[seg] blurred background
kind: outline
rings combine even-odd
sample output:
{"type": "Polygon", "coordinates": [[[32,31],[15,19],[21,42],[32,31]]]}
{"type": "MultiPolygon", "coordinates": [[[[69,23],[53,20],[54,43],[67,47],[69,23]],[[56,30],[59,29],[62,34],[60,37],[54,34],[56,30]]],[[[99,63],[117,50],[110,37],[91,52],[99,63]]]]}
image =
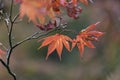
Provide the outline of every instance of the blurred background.
{"type": "MultiPolygon", "coordinates": [[[[102,38],[101,37],[99,42],[93,42],[96,47],[95,49],[90,49],[86,47],[85,48],[84,56],[85,57],[81,58],[77,48],[76,48],[70,53],[69,54],[65,48],[63,51],[62,58],[61,62],[58,57],[58,56],[55,51],[52,55],[50,55],[47,61],[45,59],[47,51],[47,47],[45,47],[39,50],[37,49],[40,45],[42,43],[38,43],[37,40],[32,40],[25,43],[19,46],[15,49],[11,58],[11,62],[10,63],[11,69],[15,72],[17,76],[17,80],[120,80],[120,29],[120,0],[93,0],[96,2],[93,4],[88,5],[90,6],[80,5],[83,7],[83,11],[80,15],[79,19],[75,20],[68,18],[68,27],[71,29],[75,29],[79,31],[84,28],[85,28],[89,25],[98,22],[96,21],[101,21],[101,24],[96,28],[99,30],[105,32],[105,34],[102,38]]],[[[39,29],[32,24],[27,22],[27,18],[25,17],[23,21],[14,25],[13,34],[15,41],[19,41],[39,30],[39,29]]],[[[0,21],[0,42],[7,47],[8,47],[8,43],[7,30],[3,21],[0,21]]],[[[7,73],[6,69],[0,64],[0,80],[12,80],[11,76],[7,73]]],[[[5,0],[5,11],[8,12],[9,8],[9,1],[5,0]]],[[[14,9],[14,15],[18,12],[19,8],[18,4],[15,4],[14,9]]],[[[76,35],[73,35],[69,34],[69,35],[74,36],[76,35]]]]}

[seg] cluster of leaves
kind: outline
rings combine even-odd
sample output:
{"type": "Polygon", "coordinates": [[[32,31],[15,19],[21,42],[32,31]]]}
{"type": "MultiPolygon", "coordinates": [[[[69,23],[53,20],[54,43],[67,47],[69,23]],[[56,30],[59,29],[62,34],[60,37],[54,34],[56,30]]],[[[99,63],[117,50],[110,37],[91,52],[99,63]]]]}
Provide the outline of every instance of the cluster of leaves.
{"type": "Polygon", "coordinates": [[[34,24],[38,24],[42,23],[40,24],[45,24],[45,22],[49,19],[55,20],[56,17],[61,15],[62,13],[63,15],[63,10],[64,8],[69,17],[76,18],[80,17],[79,16],[79,13],[81,13],[82,9],[79,5],[79,3],[83,3],[87,5],[88,4],[88,0],[15,0],[16,2],[20,4],[20,18],[23,18],[24,14],[25,16],[26,14],[29,19],[30,22],[31,20],[34,24]]]}
{"type": "MultiPolygon", "coordinates": [[[[0,19],[4,21],[7,28],[8,34],[8,39],[9,47],[6,47],[0,43],[0,47],[2,46],[7,51],[2,51],[4,50],[0,49],[0,61],[7,70],[10,75],[16,80],[16,76],[12,71],[10,67],[10,61],[11,55],[14,49],[21,44],[27,41],[32,39],[36,39],[40,38],[40,40],[38,41],[44,40],[39,48],[39,49],[45,46],[48,46],[48,50],[46,58],[47,60],[50,54],[51,55],[53,51],[55,51],[56,50],[61,61],[61,57],[63,48],[64,47],[70,52],[72,51],[75,46],[77,46],[79,51],[80,55],[83,56],[84,48],[86,46],[90,48],[95,48],[95,47],[92,43],[92,41],[98,41],[98,38],[102,36],[105,33],[95,30],[95,27],[101,22],[98,22],[89,26],[85,29],[84,29],[79,32],[71,30],[67,28],[66,29],[67,24],[63,17],[64,14],[68,14],[66,15],[73,19],[78,19],[79,17],[79,15],[82,11],[82,7],[81,9],[80,3],[82,3],[86,5],[88,5],[89,0],[11,0],[11,4],[9,14],[5,13],[3,9],[4,7],[3,0],[0,0],[0,19]],[[40,29],[40,32],[36,32],[30,36],[29,36],[22,40],[18,42],[14,42],[13,44],[13,36],[12,38],[13,27],[16,22],[17,18],[22,19],[25,15],[27,16],[29,20],[27,21],[30,21],[40,29]],[[18,4],[20,4],[19,14],[13,17],[12,15],[14,2],[18,4]],[[72,32],[75,34],[77,33],[76,37],[73,39],[66,35],[62,34],[62,33],[66,31],[72,32]],[[7,55],[6,58],[6,60],[2,59],[4,54],[7,55]],[[52,33],[54,35],[49,35],[52,33]]],[[[90,0],[91,2],[93,1],[91,0],[90,0]]]]}
{"type": "MultiPolygon", "coordinates": [[[[79,4],[82,3],[86,5],[88,5],[89,0],[16,0],[14,1],[20,4],[20,13],[19,18],[21,18],[22,19],[25,14],[29,19],[29,21],[32,21],[39,29],[47,32],[48,31],[61,26],[62,22],[64,22],[62,18],[62,17],[64,10],[66,14],[70,17],[74,19],[80,18],[79,17],[79,15],[82,11],[82,9],[79,4]],[[58,23],[57,17],[58,18],[60,19],[60,22],[58,23]]],[[[99,22],[98,23],[87,26],[89,27],[85,29],[80,31],[77,35],[75,39],[72,39],[66,35],[64,35],[60,33],[56,33],[55,35],[49,36],[43,39],[44,40],[42,44],[39,48],[41,48],[48,45],[48,51],[46,59],[47,59],[50,54],[55,50],[56,50],[58,54],[60,59],[61,59],[62,49],[63,51],[63,44],[69,52],[76,46],[77,46],[81,56],[83,56],[84,48],[84,46],[86,46],[90,48],[95,48],[91,41],[98,41],[98,38],[103,35],[103,33],[95,30],[94,29],[99,22]],[[72,49],[69,44],[71,41],[72,45],[72,49]]]]}
{"type": "MultiPolygon", "coordinates": [[[[28,20],[31,21],[41,30],[46,31],[46,32],[55,28],[58,27],[58,28],[61,27],[64,21],[62,21],[62,9],[64,8],[66,10],[66,14],[70,17],[74,19],[80,18],[79,17],[80,12],[81,14],[82,9],[79,5],[79,3],[85,3],[83,4],[88,5],[88,0],[16,0],[14,1],[20,4],[20,7],[19,18],[22,19],[24,15],[28,15],[26,16],[30,19],[28,20]],[[58,18],[60,19],[60,22],[58,23],[57,17],[58,18]],[[48,22],[46,21],[49,20],[48,22]]],[[[43,47],[48,45],[48,51],[46,59],[47,59],[50,54],[55,50],[56,50],[58,54],[60,59],[61,59],[62,49],[63,51],[63,44],[69,52],[76,46],[77,46],[81,56],[83,56],[84,48],[84,46],[86,46],[90,48],[95,48],[93,44],[92,45],[92,41],[98,41],[98,38],[102,36],[103,34],[103,32],[98,31],[94,30],[94,29],[99,22],[95,24],[93,24],[89,26],[85,29],[81,30],[77,35],[75,39],[72,39],[66,35],[59,33],[57,33],[51,36],[49,36],[43,39],[44,40],[42,44],[39,48],[39,49],[43,47]],[[72,47],[70,47],[69,43],[71,42],[72,43],[72,47]]],[[[5,53],[4,51],[0,49],[0,59],[2,54],[3,55],[5,53]]]]}
{"type": "Polygon", "coordinates": [[[69,52],[76,46],[77,45],[79,51],[81,56],[83,56],[84,48],[84,46],[86,46],[90,48],[95,48],[93,44],[92,45],[92,41],[98,41],[98,38],[102,36],[104,33],[99,31],[94,30],[94,29],[99,22],[95,24],[93,24],[89,26],[85,29],[83,30],[79,33],[78,34],[75,39],[72,39],[66,35],[60,34],[57,33],[57,34],[50,36],[49,36],[45,38],[44,39],[43,43],[42,44],[39,48],[43,47],[48,45],[48,51],[46,59],[47,59],[50,54],[55,50],[57,50],[57,52],[59,56],[59,57],[61,61],[61,56],[63,48],[63,44],[69,52]],[[70,47],[69,42],[73,43],[72,44],[72,49],[70,47]]]}

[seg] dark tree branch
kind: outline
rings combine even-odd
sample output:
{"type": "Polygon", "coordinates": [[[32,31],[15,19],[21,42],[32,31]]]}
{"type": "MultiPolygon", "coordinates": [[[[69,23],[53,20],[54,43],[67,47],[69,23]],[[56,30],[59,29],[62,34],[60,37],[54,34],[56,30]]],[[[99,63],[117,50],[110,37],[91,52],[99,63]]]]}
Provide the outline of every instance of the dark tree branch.
{"type": "Polygon", "coordinates": [[[12,22],[15,23],[15,22],[19,16],[19,12],[13,19],[12,22]]]}
{"type": "Polygon", "coordinates": [[[9,67],[11,55],[13,50],[11,47],[7,52],[8,52],[7,55],[7,64],[9,67]]]}
{"type": "Polygon", "coordinates": [[[6,68],[8,72],[14,79],[15,80],[16,80],[16,76],[11,70],[9,66],[1,59],[0,60],[0,61],[5,68],[6,68]]]}
{"type": "Polygon", "coordinates": [[[7,61],[5,64],[5,60],[4,62],[1,58],[0,61],[7,70],[9,74],[13,77],[14,80],[16,80],[16,76],[12,71],[10,68],[9,63],[10,65],[10,60],[13,49],[12,46],[13,46],[12,43],[12,32],[14,23],[18,17],[19,16],[15,16],[15,17],[12,21],[12,16],[13,2],[14,0],[11,1],[10,13],[9,18],[5,18],[7,17],[5,16],[4,20],[8,30],[9,46],[10,46],[10,47],[7,52],[7,61]],[[10,19],[10,27],[9,24],[8,19],[9,21],[10,19]]]}
{"type": "Polygon", "coordinates": [[[53,29],[47,32],[37,32],[28,37],[23,40],[16,43],[13,47],[14,48],[15,48],[25,42],[29,41],[30,40],[37,39],[41,37],[49,34],[50,33],[55,31],[56,29],[57,28],[53,29]],[[38,35],[38,36],[37,37],[37,35],[38,35]]]}
{"type": "Polygon", "coordinates": [[[7,51],[7,61],[6,62],[1,59],[0,60],[0,61],[5,68],[7,69],[8,73],[12,76],[14,80],[17,80],[16,77],[15,73],[13,73],[10,67],[10,61],[13,50],[18,46],[25,42],[29,41],[30,40],[37,39],[41,37],[45,36],[55,31],[59,31],[61,29],[59,29],[61,25],[61,17],[60,20],[60,24],[55,28],[51,30],[46,32],[46,31],[41,32],[37,32],[33,34],[32,35],[25,38],[24,40],[20,41],[13,45],[12,40],[12,34],[14,25],[16,20],[18,19],[19,15],[18,13],[12,20],[13,3],[14,0],[11,0],[10,14],[8,18],[6,14],[4,18],[4,19],[6,26],[8,30],[8,39],[9,47],[7,51]]]}
{"type": "Polygon", "coordinates": [[[64,32],[68,32],[76,34],[78,34],[80,33],[75,30],[67,29],[62,29],[60,33],[64,32]]]}
{"type": "Polygon", "coordinates": [[[15,23],[11,22],[11,24],[10,29],[8,35],[9,39],[9,43],[11,49],[12,47],[12,36],[13,24],[15,23]]]}
{"type": "Polygon", "coordinates": [[[34,38],[35,36],[39,34],[39,32],[38,32],[36,33],[35,33],[32,35],[19,42],[18,42],[12,47],[14,48],[25,42],[30,40],[34,38]]]}
{"type": "Polygon", "coordinates": [[[9,18],[12,23],[12,16],[13,6],[14,0],[11,0],[10,12],[9,18]]]}

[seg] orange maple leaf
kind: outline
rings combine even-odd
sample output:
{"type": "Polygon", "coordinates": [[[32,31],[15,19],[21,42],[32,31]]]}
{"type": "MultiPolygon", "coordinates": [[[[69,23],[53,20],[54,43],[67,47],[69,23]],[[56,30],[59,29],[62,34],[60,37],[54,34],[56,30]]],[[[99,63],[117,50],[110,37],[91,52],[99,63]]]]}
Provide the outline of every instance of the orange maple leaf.
{"type": "Polygon", "coordinates": [[[20,4],[20,18],[22,19],[24,15],[28,15],[26,16],[30,19],[28,20],[31,21],[36,24],[42,23],[43,25],[45,23],[46,19],[47,16],[52,19],[55,18],[55,13],[52,6],[51,7],[52,3],[52,0],[22,0],[20,4]]]}
{"type": "Polygon", "coordinates": [[[95,48],[93,44],[92,45],[92,41],[98,41],[98,38],[104,34],[105,33],[93,30],[96,26],[98,23],[99,25],[99,22],[95,24],[93,24],[89,26],[85,29],[80,32],[76,37],[77,38],[73,40],[72,43],[72,49],[77,45],[78,48],[81,56],[83,56],[84,48],[84,46],[86,46],[90,48],[95,48]]]}
{"type": "Polygon", "coordinates": [[[47,60],[49,55],[52,54],[53,51],[56,50],[61,61],[61,56],[63,48],[63,44],[65,46],[68,51],[70,51],[70,48],[69,41],[72,41],[71,38],[68,37],[68,36],[60,34],[55,34],[55,35],[44,38],[44,42],[43,40],[41,47],[40,45],[39,49],[45,46],[49,45],[48,48],[47,57],[46,55],[46,60],[47,60]]]}
{"type": "Polygon", "coordinates": [[[29,19],[29,21],[31,21],[36,24],[40,24],[39,23],[43,24],[49,19],[47,18],[52,19],[54,20],[57,13],[60,13],[60,7],[65,5],[66,0],[17,0],[15,1],[20,3],[20,18],[22,19],[25,14],[29,19]]]}

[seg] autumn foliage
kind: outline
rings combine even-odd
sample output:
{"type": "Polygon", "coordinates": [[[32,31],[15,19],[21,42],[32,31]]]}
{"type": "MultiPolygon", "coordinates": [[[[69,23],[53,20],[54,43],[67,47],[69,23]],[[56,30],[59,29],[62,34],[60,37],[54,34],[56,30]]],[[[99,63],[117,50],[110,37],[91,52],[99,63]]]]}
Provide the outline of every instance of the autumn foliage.
{"type": "MultiPolygon", "coordinates": [[[[20,9],[19,14],[20,12],[19,18],[21,18],[21,20],[24,16],[25,14],[29,19],[29,21],[31,21],[41,30],[46,32],[55,28],[58,28],[62,26],[61,24],[63,24],[62,21],[63,20],[62,16],[65,12],[70,18],[77,19],[79,18],[79,15],[82,11],[82,9],[80,5],[78,4],[82,3],[86,5],[88,5],[89,0],[15,0],[16,2],[20,4],[20,9]],[[60,19],[60,22],[58,23],[57,17],[58,18],[60,19]]],[[[84,48],[86,46],[90,48],[95,48],[95,47],[92,43],[92,41],[98,41],[98,38],[102,36],[103,34],[103,32],[97,31],[93,29],[99,24],[99,22],[94,24],[93,24],[89,26],[85,29],[81,30],[74,39],[72,39],[66,35],[59,33],[59,32],[53,35],[47,37],[42,40],[44,40],[39,48],[39,49],[45,46],[48,46],[48,50],[46,60],[50,54],[52,54],[53,51],[56,50],[60,59],[61,59],[61,56],[64,45],[65,47],[69,52],[76,46],[77,46],[81,56],[83,56],[84,48]],[[69,45],[72,44],[72,46],[69,45]]],[[[62,30],[61,27],[60,29],[62,30]]]]}
{"type": "MultiPolygon", "coordinates": [[[[48,32],[49,31],[54,29],[63,31],[64,33],[64,29],[63,25],[66,25],[63,17],[61,16],[65,14],[68,16],[73,19],[78,19],[79,17],[79,15],[82,11],[82,7],[81,9],[80,3],[82,3],[86,5],[88,5],[89,0],[15,0],[16,3],[20,4],[19,13],[19,19],[22,19],[25,15],[27,16],[29,20],[27,21],[32,21],[34,25],[35,25],[42,31],[48,32]],[[59,22],[58,20],[59,18],[59,22]]],[[[72,39],[66,35],[62,34],[61,33],[56,31],[56,33],[55,34],[44,38],[42,44],[39,48],[39,49],[45,46],[48,46],[48,51],[46,59],[47,59],[50,54],[52,54],[53,51],[56,50],[60,59],[61,59],[61,56],[63,48],[64,46],[69,52],[76,46],[77,46],[81,56],[83,56],[84,48],[86,46],[90,48],[95,48],[93,44],[92,45],[92,41],[98,41],[98,38],[102,36],[103,34],[103,32],[97,31],[93,29],[99,24],[99,22],[94,24],[93,24],[89,26],[85,29],[81,30],[74,39],[72,39]],[[72,44],[72,46],[69,45],[72,44]]],[[[0,49],[0,57],[1,59],[1,55],[5,52],[0,49]]]]}
{"type": "Polygon", "coordinates": [[[102,36],[102,35],[105,33],[101,32],[94,30],[94,29],[99,22],[95,24],[93,24],[89,26],[85,29],[81,30],[81,32],[77,35],[75,39],[73,39],[72,45],[72,49],[77,45],[78,48],[81,56],[83,56],[84,48],[84,46],[86,46],[90,48],[95,48],[95,47],[92,43],[92,41],[98,41],[98,38],[102,36]]]}
{"type": "Polygon", "coordinates": [[[55,51],[56,51],[58,55],[60,60],[61,60],[63,48],[68,49],[66,50],[70,53],[75,47],[77,47],[81,57],[83,57],[84,49],[85,47],[94,48],[95,48],[94,44],[91,42],[95,41],[99,41],[98,40],[104,33],[97,30],[96,31],[96,27],[100,22],[95,23],[82,30],[78,32],[76,30],[70,29],[69,29],[67,21],[65,18],[66,17],[69,19],[77,20],[80,16],[78,15],[82,14],[82,7],[79,5],[83,4],[85,6],[89,6],[89,3],[93,0],[11,0],[10,8],[8,11],[4,10],[4,0],[0,0],[0,20],[3,20],[7,30],[6,30],[8,34],[7,37],[7,46],[0,43],[0,61],[4,67],[5,67],[9,74],[10,75],[12,76],[14,80],[18,80],[17,79],[16,75],[12,71],[10,67],[11,57],[12,54],[15,48],[20,45],[30,40],[37,39],[41,44],[38,48],[38,49],[42,49],[43,47],[47,46],[48,49],[46,59],[47,60],[50,55],[55,51]],[[19,41],[17,40],[16,39],[13,34],[14,26],[16,26],[18,22],[22,21],[22,20],[24,17],[25,15],[28,19],[28,22],[32,22],[36,27],[38,29],[37,33],[36,31],[31,35],[19,41]],[[14,4],[17,5],[19,5],[19,12],[15,15],[13,14],[14,4]],[[64,33],[67,32],[77,35],[73,37],[73,38],[64,33]]]}
{"type": "Polygon", "coordinates": [[[65,35],[59,34],[55,34],[55,35],[44,38],[44,40],[42,44],[39,48],[41,48],[45,46],[50,45],[48,47],[48,51],[46,59],[47,59],[50,54],[56,49],[56,50],[58,54],[60,59],[61,59],[62,49],[63,51],[63,44],[70,53],[70,48],[69,41],[71,41],[73,40],[69,37],[65,35]]]}
{"type": "Polygon", "coordinates": [[[88,1],[86,0],[69,0],[71,1],[67,0],[16,0],[16,2],[20,3],[20,18],[24,18],[23,17],[25,14],[29,19],[29,21],[31,21],[36,24],[41,24],[39,23],[44,24],[46,24],[44,23],[48,20],[46,19],[50,19],[55,20],[56,16],[61,15],[63,12],[62,8],[65,8],[66,9],[66,13],[69,14],[67,15],[73,18],[78,18],[79,14],[80,12],[81,14],[82,9],[79,5],[78,7],[78,3],[83,3],[87,5],[88,3],[88,1]]]}
{"type": "Polygon", "coordinates": [[[97,25],[98,23],[99,25],[99,22],[95,24],[93,24],[89,26],[85,29],[81,30],[81,32],[77,35],[75,39],[72,40],[71,38],[65,35],[59,34],[55,34],[55,35],[44,38],[44,41],[43,41],[41,46],[38,48],[41,48],[48,45],[48,51],[46,59],[47,59],[50,54],[56,49],[60,59],[61,59],[61,55],[63,48],[63,43],[64,45],[69,52],[76,46],[78,47],[79,52],[82,58],[83,54],[85,45],[86,46],[90,48],[95,48],[95,47],[92,43],[92,41],[98,41],[98,38],[102,36],[104,33],[99,31],[94,30],[94,29],[97,25]],[[70,42],[72,43],[72,48],[70,49],[69,41],[70,42]]]}

